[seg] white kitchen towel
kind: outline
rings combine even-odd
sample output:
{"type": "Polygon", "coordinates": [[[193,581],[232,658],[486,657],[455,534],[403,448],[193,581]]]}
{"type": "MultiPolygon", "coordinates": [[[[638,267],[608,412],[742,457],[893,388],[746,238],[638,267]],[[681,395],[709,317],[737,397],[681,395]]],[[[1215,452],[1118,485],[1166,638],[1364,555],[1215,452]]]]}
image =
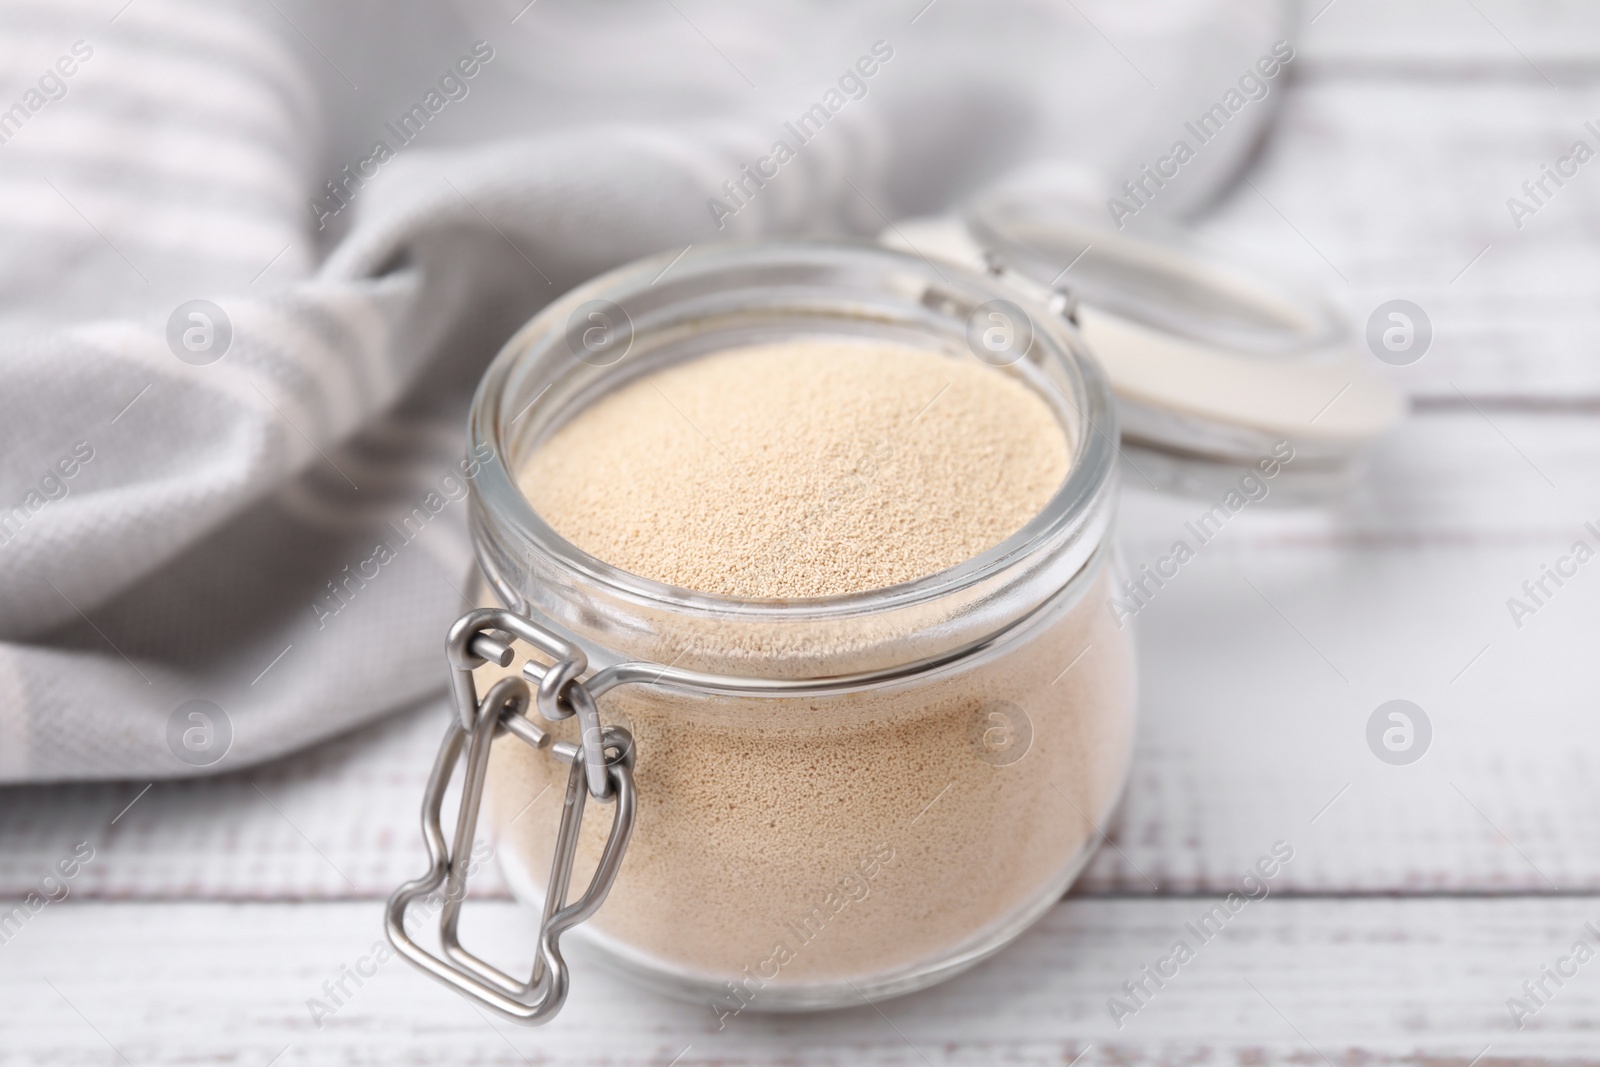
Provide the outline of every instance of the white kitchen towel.
{"type": "MultiPolygon", "coordinates": [[[[762,13],[685,3],[598,6],[482,2],[328,5],[250,0],[10,0],[0,13],[0,523],[0,781],[175,775],[224,770],[276,756],[440,691],[444,628],[465,605],[471,562],[457,465],[469,391],[500,342],[548,300],[599,272],[638,256],[739,235],[876,231],[893,215],[936,208],[1007,169],[1046,162],[1108,191],[1193,107],[1198,111],[1279,34],[1284,9],[1275,1],[1174,0],[1128,5],[880,5],[777,4],[762,13]],[[833,117],[768,186],[742,205],[721,192],[743,165],[769,155],[786,119],[821,101],[833,117]],[[875,74],[841,81],[876,48],[875,74]],[[775,58],[809,48],[778,76],[775,58]]],[[[1265,104],[1174,193],[1164,210],[1194,205],[1213,192],[1268,113],[1265,104]]]]}

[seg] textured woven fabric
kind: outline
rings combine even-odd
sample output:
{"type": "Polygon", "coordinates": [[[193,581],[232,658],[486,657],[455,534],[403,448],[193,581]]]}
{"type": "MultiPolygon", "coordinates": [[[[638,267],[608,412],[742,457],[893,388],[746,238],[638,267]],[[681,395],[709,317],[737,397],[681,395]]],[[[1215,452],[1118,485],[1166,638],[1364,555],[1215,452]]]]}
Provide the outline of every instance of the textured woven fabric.
{"type": "MultiPolygon", "coordinates": [[[[606,267],[738,234],[874,232],[898,214],[938,209],[1005,170],[1048,162],[1094,190],[1113,190],[1277,36],[1277,3],[1081,4],[909,10],[782,3],[756,14],[697,5],[423,4],[312,5],[43,0],[0,7],[0,228],[0,781],[189,774],[261,761],[428,696],[443,687],[442,632],[463,604],[471,567],[459,473],[462,419],[472,386],[500,342],[547,301],[606,267]],[[830,118],[746,204],[722,192],[818,103],[830,118]],[[875,73],[843,80],[875,54],[875,73]]],[[[1262,106],[1190,172],[1161,208],[1175,211],[1210,196],[1269,110],[1262,106]]]]}

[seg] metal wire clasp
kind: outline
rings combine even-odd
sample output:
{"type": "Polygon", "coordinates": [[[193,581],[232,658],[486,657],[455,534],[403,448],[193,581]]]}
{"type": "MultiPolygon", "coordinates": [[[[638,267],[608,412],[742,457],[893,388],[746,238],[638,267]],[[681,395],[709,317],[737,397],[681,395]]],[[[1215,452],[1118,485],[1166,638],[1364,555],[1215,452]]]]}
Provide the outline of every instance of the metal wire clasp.
{"type": "Polygon", "coordinates": [[[588,664],[582,650],[522,616],[499,608],[469,612],[450,629],[448,648],[457,714],[446,733],[430,776],[422,807],[422,830],[431,861],[428,873],[400,887],[388,901],[385,932],[394,949],[425,972],[464,995],[513,1020],[533,1024],[549,1021],[565,1002],[569,974],[558,943],[562,933],[593,915],[611,890],[630,838],[636,814],[632,738],[622,727],[602,727],[593,696],[579,679],[588,664]],[[463,949],[457,933],[492,740],[505,731],[571,766],[542,916],[538,949],[529,979],[523,983],[463,949]],[[589,796],[615,804],[610,832],[590,884],[577,901],[567,902],[583,813],[589,796]],[[511,638],[522,639],[556,661],[548,667],[529,660],[522,673],[538,685],[534,692],[523,677],[504,678],[479,701],[471,670],[489,660],[508,667],[513,657],[511,638]],[[409,906],[421,896],[437,893],[443,897],[439,930],[443,959],[416,943],[404,927],[409,906]],[[444,795],[465,747],[465,773],[453,842],[446,847],[441,817],[444,795]],[[559,742],[525,715],[533,703],[547,720],[579,716],[581,743],[559,742]]]}

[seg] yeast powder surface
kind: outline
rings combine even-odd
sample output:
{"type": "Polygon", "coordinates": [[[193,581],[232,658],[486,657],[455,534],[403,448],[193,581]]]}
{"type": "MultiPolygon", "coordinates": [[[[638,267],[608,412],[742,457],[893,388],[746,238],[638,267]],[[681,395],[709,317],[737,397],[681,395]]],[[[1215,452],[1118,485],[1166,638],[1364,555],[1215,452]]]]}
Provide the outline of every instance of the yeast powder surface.
{"type": "Polygon", "coordinates": [[[1070,461],[1066,438],[1048,405],[1027,385],[976,361],[897,344],[817,337],[725,351],[641,378],[603,398],[551,435],[520,472],[522,489],[537,510],[561,535],[588,553],[627,572],[699,592],[750,597],[814,597],[884,588],[945,570],[998,544],[1038,514],[1065,477],[1070,461]]]}

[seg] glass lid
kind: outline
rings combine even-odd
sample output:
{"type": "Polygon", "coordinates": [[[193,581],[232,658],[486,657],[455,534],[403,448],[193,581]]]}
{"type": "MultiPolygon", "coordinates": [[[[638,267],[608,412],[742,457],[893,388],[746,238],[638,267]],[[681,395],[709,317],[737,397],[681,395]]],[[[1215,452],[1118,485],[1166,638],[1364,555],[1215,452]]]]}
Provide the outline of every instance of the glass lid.
{"type": "Polygon", "coordinates": [[[1000,192],[977,199],[962,215],[900,221],[879,236],[887,244],[995,273],[1064,309],[1107,370],[1118,400],[1124,451],[1146,476],[1160,470],[1164,488],[1193,493],[1265,457],[1291,452],[1301,500],[1339,492],[1359,476],[1366,453],[1405,415],[1406,400],[1357,344],[1337,308],[1310,287],[1298,284],[1267,263],[1256,269],[1180,230],[1145,223],[1117,230],[1102,211],[1068,198],[1000,192]]]}
{"type": "Polygon", "coordinates": [[[1079,301],[1177,336],[1267,358],[1315,354],[1339,343],[1345,331],[1337,311],[1315,294],[1278,278],[1250,275],[1185,232],[1159,223],[1145,222],[1132,231],[1111,229],[1103,216],[1073,200],[994,195],[976,202],[965,216],[970,237],[1003,262],[1048,288],[1064,285],[1079,301]]]}

